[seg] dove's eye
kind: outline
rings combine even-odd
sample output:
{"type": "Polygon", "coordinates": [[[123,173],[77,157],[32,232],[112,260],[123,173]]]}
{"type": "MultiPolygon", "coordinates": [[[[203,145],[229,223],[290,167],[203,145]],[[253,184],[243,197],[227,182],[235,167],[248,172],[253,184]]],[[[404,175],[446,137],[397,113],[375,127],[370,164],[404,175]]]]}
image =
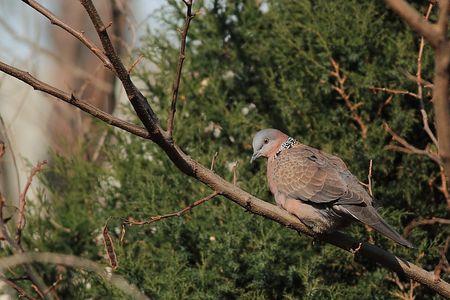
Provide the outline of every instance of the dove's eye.
{"type": "Polygon", "coordinates": [[[265,140],[264,138],[264,144],[267,144],[269,141],[270,140],[266,138],[265,140]]]}

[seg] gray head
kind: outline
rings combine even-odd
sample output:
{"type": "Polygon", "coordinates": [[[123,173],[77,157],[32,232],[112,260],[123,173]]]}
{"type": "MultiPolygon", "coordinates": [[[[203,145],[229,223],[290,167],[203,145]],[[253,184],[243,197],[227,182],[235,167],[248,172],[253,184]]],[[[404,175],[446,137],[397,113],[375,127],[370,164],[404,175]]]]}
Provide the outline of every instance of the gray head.
{"type": "Polygon", "coordinates": [[[252,162],[259,157],[268,157],[275,154],[278,149],[283,142],[289,137],[280,131],[275,129],[263,129],[256,133],[253,139],[252,145],[253,147],[253,154],[251,159],[251,163],[252,162]]]}

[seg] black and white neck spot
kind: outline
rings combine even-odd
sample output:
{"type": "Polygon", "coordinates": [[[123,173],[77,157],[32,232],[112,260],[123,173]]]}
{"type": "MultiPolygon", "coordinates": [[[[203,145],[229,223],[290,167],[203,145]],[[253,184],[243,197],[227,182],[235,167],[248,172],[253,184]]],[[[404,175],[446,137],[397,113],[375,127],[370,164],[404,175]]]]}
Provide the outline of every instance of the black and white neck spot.
{"type": "Polygon", "coordinates": [[[283,142],[278,150],[275,155],[275,158],[277,158],[281,152],[287,149],[289,149],[293,147],[297,142],[294,138],[290,137],[288,137],[288,139],[284,142],[283,142]]]}

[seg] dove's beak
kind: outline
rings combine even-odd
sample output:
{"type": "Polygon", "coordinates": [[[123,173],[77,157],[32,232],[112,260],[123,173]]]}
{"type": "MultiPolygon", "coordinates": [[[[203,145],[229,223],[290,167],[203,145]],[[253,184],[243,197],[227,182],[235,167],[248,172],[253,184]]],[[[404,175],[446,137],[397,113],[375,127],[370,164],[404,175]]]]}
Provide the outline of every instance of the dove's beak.
{"type": "Polygon", "coordinates": [[[257,152],[253,154],[251,158],[250,163],[253,163],[259,156],[260,158],[260,153],[258,152],[257,152]]]}

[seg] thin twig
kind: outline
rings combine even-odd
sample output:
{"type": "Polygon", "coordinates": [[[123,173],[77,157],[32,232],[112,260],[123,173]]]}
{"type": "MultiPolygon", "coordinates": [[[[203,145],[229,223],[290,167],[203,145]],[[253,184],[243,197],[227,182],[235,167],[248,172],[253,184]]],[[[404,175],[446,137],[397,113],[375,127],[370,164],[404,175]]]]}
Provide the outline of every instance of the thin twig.
{"type": "Polygon", "coordinates": [[[439,45],[440,39],[438,35],[437,28],[432,24],[425,20],[421,14],[417,12],[414,8],[407,3],[407,1],[401,0],[385,0],[386,3],[400,16],[407,22],[410,27],[416,31],[421,35],[435,48],[439,45]]]}
{"type": "Polygon", "coordinates": [[[175,116],[177,99],[178,99],[179,89],[183,64],[185,59],[185,55],[186,41],[190,23],[194,16],[196,16],[192,14],[192,0],[183,0],[186,6],[186,13],[184,25],[181,34],[181,43],[179,53],[179,57],[175,77],[172,88],[172,99],[168,116],[167,125],[167,129],[168,137],[171,139],[173,135],[174,120],[175,116]]]}
{"type": "Polygon", "coordinates": [[[179,217],[183,215],[191,210],[195,207],[200,205],[212,199],[220,194],[219,192],[215,192],[207,196],[192,203],[186,207],[179,211],[163,215],[153,216],[151,217],[147,220],[141,221],[135,220],[130,217],[125,220],[124,224],[129,225],[144,225],[149,224],[165,219],[173,217],[179,217]]]}
{"type": "Polygon", "coordinates": [[[341,97],[344,100],[345,104],[350,111],[351,115],[353,119],[359,126],[361,131],[361,135],[364,140],[367,136],[367,131],[368,129],[364,122],[362,118],[356,111],[363,103],[361,102],[354,105],[350,100],[350,95],[346,92],[345,87],[345,83],[347,79],[346,75],[342,74],[339,64],[331,57],[331,64],[334,70],[330,72],[330,75],[334,77],[339,85],[333,85],[332,87],[341,97]]]}
{"type": "Polygon", "coordinates": [[[369,164],[368,181],[368,186],[369,192],[371,197],[373,197],[372,182],[372,174],[373,160],[371,159],[369,164]]]}
{"type": "MultiPolygon", "coordinates": [[[[12,238],[4,221],[3,213],[3,209],[5,204],[5,200],[0,193],[0,230],[3,238],[9,245],[14,253],[23,253],[24,251],[23,247],[20,245],[12,238]]],[[[41,277],[39,275],[31,265],[25,264],[25,268],[29,277],[33,284],[34,288],[36,292],[40,298],[45,298],[43,293],[47,288],[41,277]]]]}
{"type": "Polygon", "coordinates": [[[233,166],[232,173],[233,171],[233,185],[235,185],[236,187],[237,181],[237,173],[238,161],[236,161],[233,166]]]}
{"type": "Polygon", "coordinates": [[[129,74],[131,74],[131,73],[136,66],[142,59],[145,56],[142,54],[141,53],[138,57],[132,64],[129,68],[128,71],[129,74]]]}
{"type": "Polygon", "coordinates": [[[62,281],[63,277],[62,274],[58,274],[57,279],[45,292],[44,290],[44,295],[45,295],[55,290],[58,284],[62,281]]]}
{"type": "Polygon", "coordinates": [[[15,238],[18,245],[20,245],[21,241],[22,231],[25,225],[25,213],[26,199],[26,195],[32,182],[34,176],[38,173],[43,170],[44,166],[48,163],[44,160],[44,161],[38,163],[32,170],[23,190],[19,196],[19,206],[18,219],[16,229],[16,236],[15,238]]]}
{"type": "MultiPolygon", "coordinates": [[[[417,94],[420,101],[421,108],[420,111],[422,116],[422,120],[425,131],[437,148],[438,146],[438,142],[433,132],[431,131],[428,120],[428,116],[426,112],[425,107],[423,100],[422,73],[422,60],[425,41],[423,35],[420,40],[417,62],[417,70],[416,74],[417,80],[417,90],[418,88],[417,94]]],[[[430,2],[425,15],[425,20],[428,20],[431,13],[434,4],[430,2]]]]}
{"type": "Polygon", "coordinates": [[[420,99],[418,95],[409,91],[403,90],[390,89],[386,88],[374,87],[369,87],[369,91],[370,90],[374,92],[384,92],[389,94],[400,95],[408,95],[417,99],[420,99]]]}
{"type": "Polygon", "coordinates": [[[218,152],[215,152],[213,156],[211,161],[210,170],[213,171],[214,169],[215,163],[218,156],[218,152]]]}
{"type": "Polygon", "coordinates": [[[446,225],[450,225],[450,219],[446,219],[442,218],[433,217],[429,219],[425,219],[415,220],[411,221],[404,229],[403,235],[404,237],[408,237],[412,230],[416,227],[426,225],[442,224],[446,225]]]}
{"type": "Polygon", "coordinates": [[[411,153],[419,155],[424,155],[428,157],[440,165],[441,163],[440,159],[437,155],[437,154],[428,149],[425,150],[419,149],[409,143],[403,138],[401,137],[392,130],[387,123],[383,123],[385,130],[391,135],[393,140],[399,143],[401,146],[390,145],[386,147],[388,149],[407,153],[411,153]]]}
{"type": "Polygon", "coordinates": [[[37,299],[27,294],[27,292],[19,286],[13,281],[9,279],[2,275],[0,278],[1,282],[2,281],[13,288],[14,289],[15,289],[18,294],[19,298],[23,298],[31,300],[35,300],[37,299]]]}
{"type": "Polygon", "coordinates": [[[379,108],[377,111],[377,115],[378,117],[382,115],[381,114],[384,108],[389,105],[392,101],[394,97],[393,95],[389,95],[389,96],[379,108]]]}
{"type": "Polygon", "coordinates": [[[434,270],[435,282],[438,282],[440,279],[441,272],[450,269],[450,264],[447,258],[447,256],[450,244],[450,237],[447,237],[447,238],[444,245],[440,251],[441,258],[438,264],[435,268],[434,270]]]}
{"type": "Polygon", "coordinates": [[[50,11],[46,8],[34,0],[21,0],[25,3],[46,17],[52,24],[57,26],[61,28],[76,38],[88,48],[95,55],[100,59],[105,66],[112,71],[114,71],[111,63],[104,53],[91,41],[85,36],[84,32],[75,30],[67,24],[58,18],[50,11]]]}

